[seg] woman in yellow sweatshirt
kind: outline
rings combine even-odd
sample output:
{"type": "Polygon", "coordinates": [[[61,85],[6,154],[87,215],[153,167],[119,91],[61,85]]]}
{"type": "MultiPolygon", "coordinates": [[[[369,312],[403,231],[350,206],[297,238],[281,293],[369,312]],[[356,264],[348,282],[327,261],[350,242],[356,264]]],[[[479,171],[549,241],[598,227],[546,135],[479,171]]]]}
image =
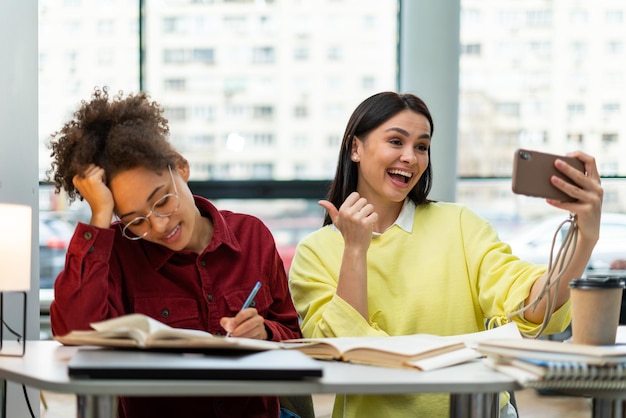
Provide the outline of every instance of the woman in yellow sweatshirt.
{"type": "MultiPolygon", "coordinates": [[[[501,241],[490,224],[465,207],[457,204],[429,201],[428,196],[432,182],[430,149],[433,133],[433,120],[425,103],[415,95],[384,92],[368,98],[358,106],[348,122],[341,146],[336,175],[326,200],[319,202],[327,211],[324,226],[301,241],[294,256],[289,279],[293,298],[302,321],[304,337],[387,336],[426,333],[442,335],[464,334],[484,330],[488,321],[491,326],[514,320],[522,332],[533,333],[541,327],[546,309],[544,297],[536,307],[515,315],[517,310],[535,300],[548,279],[546,267],[525,262],[512,254],[509,246],[501,241]]],[[[551,179],[553,185],[576,199],[575,203],[547,200],[548,204],[577,215],[578,239],[572,261],[563,273],[556,295],[555,308],[545,332],[559,332],[569,324],[569,281],[582,275],[598,238],[603,192],[594,158],[582,152],[570,153],[584,163],[586,174],[582,173],[561,160],[556,161],[556,168],[573,181],[576,186],[555,177],[551,179]]],[[[448,395],[385,396],[337,396],[332,417],[448,417],[448,395]]],[[[502,416],[515,416],[512,408],[503,404],[502,416]]]]}

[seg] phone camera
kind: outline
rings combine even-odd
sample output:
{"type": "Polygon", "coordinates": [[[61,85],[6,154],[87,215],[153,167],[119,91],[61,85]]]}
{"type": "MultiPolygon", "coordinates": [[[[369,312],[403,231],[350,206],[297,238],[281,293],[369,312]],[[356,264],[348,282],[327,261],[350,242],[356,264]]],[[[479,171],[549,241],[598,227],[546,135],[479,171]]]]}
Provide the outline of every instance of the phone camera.
{"type": "Polygon", "coordinates": [[[519,155],[522,160],[530,160],[531,158],[531,153],[526,151],[521,151],[519,155]]]}

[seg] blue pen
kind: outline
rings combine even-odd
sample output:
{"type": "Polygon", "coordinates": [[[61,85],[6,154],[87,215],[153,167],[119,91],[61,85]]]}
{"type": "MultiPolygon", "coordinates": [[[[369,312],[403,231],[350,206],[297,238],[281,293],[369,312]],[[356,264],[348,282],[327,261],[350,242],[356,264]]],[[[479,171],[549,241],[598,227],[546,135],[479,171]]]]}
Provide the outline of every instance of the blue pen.
{"type": "MultiPolygon", "coordinates": [[[[257,282],[250,293],[243,305],[241,309],[242,310],[243,310],[249,307],[257,293],[261,286],[261,282],[257,280],[257,282]]],[[[226,335],[226,337],[230,337],[231,333],[229,331],[226,335]]]]}

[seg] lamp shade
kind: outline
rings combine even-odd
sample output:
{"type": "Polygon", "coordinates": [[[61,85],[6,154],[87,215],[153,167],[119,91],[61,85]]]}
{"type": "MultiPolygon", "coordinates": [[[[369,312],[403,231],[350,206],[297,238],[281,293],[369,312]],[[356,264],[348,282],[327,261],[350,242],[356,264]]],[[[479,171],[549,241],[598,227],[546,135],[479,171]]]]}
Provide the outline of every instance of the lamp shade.
{"type": "Polygon", "coordinates": [[[32,229],[32,211],[31,206],[11,204],[0,204],[0,292],[11,291],[25,291],[30,289],[31,275],[31,255],[32,251],[31,247],[32,229]]]}

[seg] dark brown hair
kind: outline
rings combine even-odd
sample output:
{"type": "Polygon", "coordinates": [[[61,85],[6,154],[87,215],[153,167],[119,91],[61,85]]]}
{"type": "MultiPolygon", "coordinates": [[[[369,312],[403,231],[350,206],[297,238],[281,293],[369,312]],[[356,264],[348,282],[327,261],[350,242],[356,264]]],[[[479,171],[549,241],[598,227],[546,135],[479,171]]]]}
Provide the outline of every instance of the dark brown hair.
{"type": "MultiPolygon", "coordinates": [[[[415,95],[409,94],[401,94],[394,92],[381,92],[368,98],[358,105],[349,120],[342,141],[335,178],[332,182],[326,199],[332,202],[338,209],[351,192],[357,190],[358,174],[358,165],[351,160],[352,146],[352,141],[355,136],[364,141],[371,132],[393,116],[407,109],[411,110],[426,117],[430,124],[432,137],[434,130],[433,120],[429,110],[425,103],[415,95]]],[[[414,188],[409,192],[408,196],[417,206],[428,202],[427,198],[432,186],[432,168],[430,160],[430,147],[428,151],[429,161],[427,168],[414,188]]],[[[323,225],[327,225],[333,223],[327,213],[323,225]]]]}
{"type": "Polygon", "coordinates": [[[122,92],[110,99],[107,88],[100,89],[95,88],[90,101],[82,101],[72,120],[65,123],[61,130],[52,134],[49,146],[53,160],[51,168],[47,173],[49,179],[52,172],[56,193],[63,189],[67,192],[70,201],[82,197],[71,181],[75,175],[83,172],[91,163],[105,169],[107,186],[113,177],[120,172],[138,167],[142,167],[159,171],[184,159],[168,142],[169,129],[167,120],[163,116],[163,108],[151,99],[144,93],[130,94],[123,98],[122,92]]]}

